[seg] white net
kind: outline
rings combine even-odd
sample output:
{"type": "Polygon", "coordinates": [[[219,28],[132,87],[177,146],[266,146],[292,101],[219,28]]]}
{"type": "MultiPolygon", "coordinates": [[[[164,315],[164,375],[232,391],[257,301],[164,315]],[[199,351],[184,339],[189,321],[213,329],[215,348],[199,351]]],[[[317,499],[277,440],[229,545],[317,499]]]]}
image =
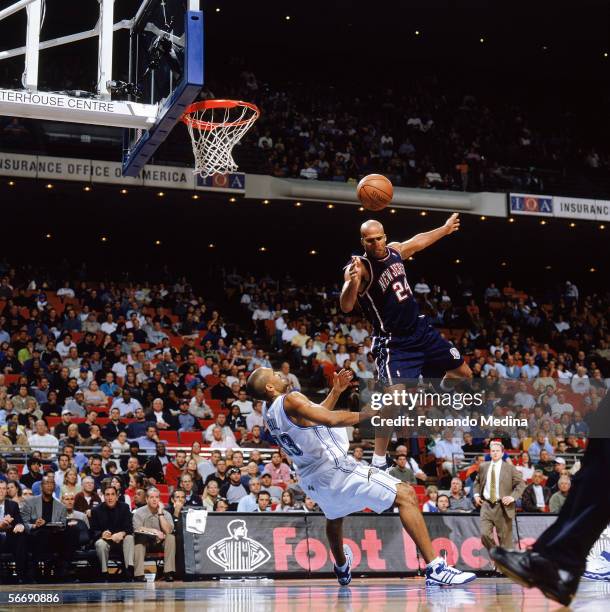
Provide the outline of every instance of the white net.
{"type": "Polygon", "coordinates": [[[245,105],[239,104],[233,107],[213,108],[203,108],[195,110],[186,114],[184,119],[191,137],[195,162],[194,173],[203,177],[207,177],[217,174],[225,174],[236,171],[238,167],[233,158],[232,152],[234,147],[258,117],[258,110],[245,105]]]}

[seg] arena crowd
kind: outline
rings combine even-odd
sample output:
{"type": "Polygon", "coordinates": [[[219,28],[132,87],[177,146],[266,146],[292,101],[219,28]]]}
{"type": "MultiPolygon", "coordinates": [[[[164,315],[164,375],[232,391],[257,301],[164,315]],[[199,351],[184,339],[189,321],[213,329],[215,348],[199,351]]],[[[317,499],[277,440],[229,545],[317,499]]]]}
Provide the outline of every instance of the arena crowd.
{"type": "MultiPolygon", "coordinates": [[[[15,560],[15,573],[8,578],[22,582],[73,579],[75,560],[87,560],[99,580],[114,578],[143,581],[145,561],[163,556],[165,581],[184,573],[181,538],[184,509],[201,507],[214,512],[314,512],[319,509],[301,488],[289,456],[276,447],[263,428],[262,403],[247,396],[247,377],[257,366],[276,367],[292,388],[321,399],[332,384],[332,373],[346,367],[354,370],[354,382],[339,401],[341,406],[356,411],[369,402],[376,385],[369,324],[358,316],[345,316],[338,310],[338,287],[300,285],[291,278],[254,277],[233,272],[224,276],[224,306],[236,314],[230,323],[183,279],[168,284],[121,284],[55,279],[33,280],[4,262],[0,267],[0,539],[1,552],[15,560]]],[[[474,373],[472,386],[485,397],[479,414],[526,419],[528,426],[397,429],[390,459],[392,475],[413,485],[424,512],[473,512],[473,482],[493,440],[502,440],[506,460],[515,464],[528,484],[518,506],[526,512],[558,512],[591,432],[588,420],[608,388],[610,357],[607,301],[600,295],[583,295],[569,280],[547,301],[510,283],[452,294],[422,278],[412,287],[422,309],[467,358],[474,373]]],[[[366,463],[372,447],[371,432],[363,426],[349,430],[351,452],[358,462],[366,463]]],[[[453,409],[419,405],[418,414],[446,416],[457,414],[453,409]]]]}

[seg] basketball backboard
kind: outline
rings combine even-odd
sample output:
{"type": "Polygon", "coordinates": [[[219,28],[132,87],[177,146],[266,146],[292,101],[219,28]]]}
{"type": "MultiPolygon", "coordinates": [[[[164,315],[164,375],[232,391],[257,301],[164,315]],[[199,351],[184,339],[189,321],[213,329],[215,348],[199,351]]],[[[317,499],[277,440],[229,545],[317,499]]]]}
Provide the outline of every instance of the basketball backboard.
{"type": "Polygon", "coordinates": [[[123,155],[123,174],[135,177],[180,119],[185,108],[195,100],[203,85],[204,42],[203,37],[203,14],[199,9],[200,0],[141,0],[133,17],[114,23],[114,0],[99,0],[99,19],[93,29],[48,40],[44,37],[44,18],[47,8],[45,0],[16,0],[0,12],[0,22],[23,10],[27,11],[27,23],[23,46],[0,52],[0,61],[24,56],[24,68],[21,89],[0,89],[0,115],[57,121],[125,127],[123,155]],[[95,91],[40,91],[38,85],[38,62],[40,51],[98,37],[97,78],[95,91]],[[129,33],[129,53],[124,57],[112,58],[115,33],[123,30],[129,33]],[[116,65],[126,64],[127,82],[113,79],[113,60],[116,65]]]}

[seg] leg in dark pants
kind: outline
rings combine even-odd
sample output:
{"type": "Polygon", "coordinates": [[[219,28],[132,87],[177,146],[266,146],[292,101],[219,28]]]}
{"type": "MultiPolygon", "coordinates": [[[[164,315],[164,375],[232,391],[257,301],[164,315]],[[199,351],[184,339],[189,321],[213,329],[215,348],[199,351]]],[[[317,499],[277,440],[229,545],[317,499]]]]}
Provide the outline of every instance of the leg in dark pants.
{"type": "Polygon", "coordinates": [[[15,560],[16,573],[19,580],[26,581],[26,555],[27,553],[25,533],[17,534],[9,533],[7,534],[0,534],[0,552],[5,553],[6,552],[12,554],[15,560]]]}
{"type": "Polygon", "coordinates": [[[604,484],[610,472],[610,439],[591,439],[582,462],[582,466],[573,479],[569,495],[556,521],[542,534],[533,547],[535,551],[553,560],[561,567],[580,575],[584,570],[587,556],[591,548],[610,521],[610,489],[604,484]]]}

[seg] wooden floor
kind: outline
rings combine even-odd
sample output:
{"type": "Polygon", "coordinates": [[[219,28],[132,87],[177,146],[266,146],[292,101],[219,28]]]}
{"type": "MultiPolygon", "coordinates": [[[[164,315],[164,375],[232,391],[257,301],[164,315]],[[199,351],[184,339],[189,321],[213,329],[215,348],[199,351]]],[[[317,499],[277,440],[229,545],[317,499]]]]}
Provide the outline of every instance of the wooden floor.
{"type": "MultiPolygon", "coordinates": [[[[161,610],[168,612],[203,610],[214,612],[318,612],[331,609],[341,612],[377,612],[394,611],[441,612],[459,610],[511,612],[516,611],[531,612],[566,609],[546,599],[537,589],[525,590],[506,579],[480,578],[462,588],[426,588],[422,578],[402,579],[356,579],[347,587],[338,587],[335,581],[322,579],[318,580],[264,581],[259,580],[186,583],[116,584],[37,585],[22,587],[0,586],[0,610],[38,609],[42,606],[11,605],[7,603],[9,593],[32,594],[53,592],[63,597],[62,609],[74,611],[87,609],[133,611],[161,610]]],[[[610,584],[583,580],[571,609],[579,611],[610,611],[610,584]]]]}

